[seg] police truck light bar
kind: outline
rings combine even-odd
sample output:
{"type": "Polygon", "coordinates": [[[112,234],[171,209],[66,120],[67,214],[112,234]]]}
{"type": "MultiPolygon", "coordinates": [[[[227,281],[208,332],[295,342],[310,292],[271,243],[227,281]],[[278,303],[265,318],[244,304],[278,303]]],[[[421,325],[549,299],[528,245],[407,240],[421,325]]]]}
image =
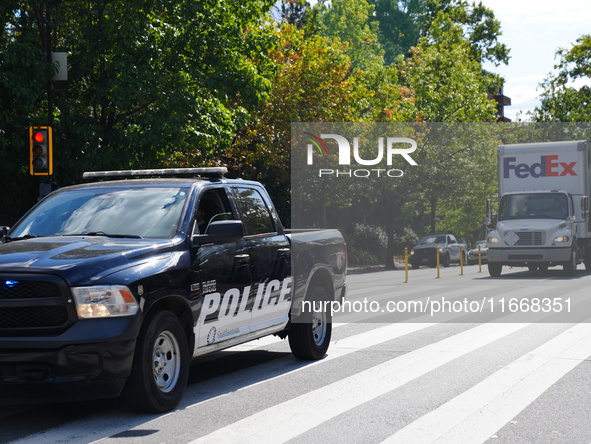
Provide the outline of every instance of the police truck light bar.
{"type": "Polygon", "coordinates": [[[132,170],[99,171],[91,172],[83,172],[83,178],[86,179],[125,178],[138,177],[167,177],[190,176],[220,178],[228,171],[226,167],[200,167],[196,168],[182,168],[160,169],[132,170]]]}
{"type": "Polygon", "coordinates": [[[30,142],[30,175],[53,175],[53,170],[52,136],[52,128],[49,126],[33,126],[29,128],[30,142]]]}

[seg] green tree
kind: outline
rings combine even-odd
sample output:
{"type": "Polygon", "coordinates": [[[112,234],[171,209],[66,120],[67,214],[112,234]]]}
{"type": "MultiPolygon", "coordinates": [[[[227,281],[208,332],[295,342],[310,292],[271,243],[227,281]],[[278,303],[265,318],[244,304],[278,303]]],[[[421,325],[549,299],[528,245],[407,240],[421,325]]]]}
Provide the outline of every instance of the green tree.
{"type": "Polygon", "coordinates": [[[471,51],[474,59],[481,62],[489,61],[496,65],[508,62],[509,51],[506,45],[497,41],[501,34],[500,22],[495,18],[494,13],[480,2],[469,2],[465,0],[373,0],[376,12],[374,18],[379,24],[380,41],[386,50],[385,56],[387,63],[391,63],[400,55],[406,55],[412,47],[417,45],[421,37],[430,37],[431,29],[440,12],[446,14],[454,24],[458,25],[462,30],[463,36],[470,44],[471,51]]]}
{"type": "Polygon", "coordinates": [[[28,137],[27,127],[32,124],[46,124],[46,118],[43,111],[44,107],[40,106],[39,95],[46,93],[48,80],[51,74],[41,42],[42,35],[38,26],[44,19],[44,12],[41,3],[31,2],[28,14],[18,10],[19,2],[9,1],[0,3],[1,36],[0,41],[0,186],[2,190],[0,197],[0,224],[11,224],[31,206],[38,194],[38,185],[28,173],[28,137]]]}
{"type": "MultiPolygon", "coordinates": [[[[268,100],[252,113],[254,118],[238,133],[233,146],[226,154],[226,162],[232,170],[265,183],[276,203],[280,202],[279,209],[283,220],[289,223],[290,213],[290,186],[291,122],[318,122],[357,121],[369,109],[373,110],[371,104],[376,93],[368,88],[363,71],[352,69],[352,62],[347,52],[348,46],[338,40],[316,35],[306,36],[304,30],[285,23],[279,31],[279,46],[268,54],[278,68],[268,100]]],[[[393,99],[396,95],[392,84],[380,91],[380,97],[393,99]]],[[[381,106],[389,113],[391,108],[381,106]]]]}
{"type": "Polygon", "coordinates": [[[351,60],[353,68],[358,68],[365,70],[380,69],[383,65],[383,53],[377,32],[377,23],[371,19],[374,13],[374,6],[365,0],[336,0],[332,1],[322,0],[315,6],[316,14],[316,32],[332,40],[337,39],[347,45],[345,51],[351,60]]]}
{"type": "Polygon", "coordinates": [[[461,28],[453,23],[449,16],[441,13],[432,25],[430,36],[422,38],[417,46],[411,50],[411,56],[402,62],[400,66],[402,82],[415,92],[416,106],[420,110],[422,119],[429,122],[474,122],[494,120],[495,106],[493,101],[488,99],[487,91],[491,86],[489,78],[483,74],[480,63],[473,58],[469,42],[464,39],[461,28]]]}
{"type": "MultiPolygon", "coordinates": [[[[470,44],[463,36],[461,28],[453,22],[449,16],[441,12],[431,27],[430,36],[421,38],[419,45],[411,50],[411,57],[402,62],[401,68],[402,81],[415,91],[416,103],[422,119],[428,122],[480,122],[493,121],[495,114],[495,103],[488,99],[487,92],[490,86],[490,77],[484,74],[478,61],[474,59],[470,44]]],[[[440,205],[450,197],[459,195],[471,189],[467,183],[477,171],[479,152],[454,143],[456,139],[447,140],[431,136],[426,139],[424,147],[420,154],[422,167],[413,179],[413,186],[420,190],[429,215],[428,231],[434,232],[438,227],[438,217],[441,212],[440,205]]]]}
{"type": "Polygon", "coordinates": [[[273,16],[281,23],[286,23],[291,25],[295,25],[299,27],[306,25],[310,11],[310,4],[305,0],[282,0],[275,3],[273,10],[273,16]]]}
{"type": "Polygon", "coordinates": [[[541,95],[541,105],[530,114],[533,121],[542,122],[591,122],[591,93],[589,84],[591,84],[591,35],[584,35],[577,39],[576,43],[571,49],[561,49],[557,51],[559,61],[555,68],[559,71],[549,77],[541,84],[544,89],[541,95]],[[571,84],[576,81],[585,85],[576,87],[571,84]]]}

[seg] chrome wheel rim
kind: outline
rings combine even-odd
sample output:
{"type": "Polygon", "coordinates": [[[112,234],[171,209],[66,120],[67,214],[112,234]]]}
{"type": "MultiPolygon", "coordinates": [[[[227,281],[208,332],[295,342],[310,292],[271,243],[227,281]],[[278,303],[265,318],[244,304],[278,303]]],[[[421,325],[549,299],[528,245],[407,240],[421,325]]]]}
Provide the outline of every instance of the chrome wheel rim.
{"type": "Polygon", "coordinates": [[[322,312],[315,312],[313,316],[312,323],[312,332],[315,345],[319,346],[323,344],[326,337],[327,331],[327,317],[326,313],[322,312]]]}
{"type": "Polygon", "coordinates": [[[161,391],[166,393],[171,391],[176,385],[179,379],[180,367],[180,356],[178,343],[174,335],[168,331],[162,331],[154,343],[153,356],[153,374],[156,385],[161,391]]]}

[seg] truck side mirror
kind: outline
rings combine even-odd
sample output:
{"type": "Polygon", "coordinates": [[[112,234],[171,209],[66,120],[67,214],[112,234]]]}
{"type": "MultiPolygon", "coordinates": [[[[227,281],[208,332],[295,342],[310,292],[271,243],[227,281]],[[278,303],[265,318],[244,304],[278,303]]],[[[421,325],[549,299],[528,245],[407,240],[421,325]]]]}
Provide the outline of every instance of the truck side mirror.
{"type": "Polygon", "coordinates": [[[212,243],[221,243],[237,241],[244,237],[244,229],[242,221],[238,220],[222,220],[220,221],[211,222],[207,227],[206,234],[196,235],[192,237],[192,245],[197,246],[212,243]]]}
{"type": "Polygon", "coordinates": [[[1,226],[0,236],[0,240],[5,238],[8,236],[8,232],[10,229],[9,227],[5,226],[1,226]]]}

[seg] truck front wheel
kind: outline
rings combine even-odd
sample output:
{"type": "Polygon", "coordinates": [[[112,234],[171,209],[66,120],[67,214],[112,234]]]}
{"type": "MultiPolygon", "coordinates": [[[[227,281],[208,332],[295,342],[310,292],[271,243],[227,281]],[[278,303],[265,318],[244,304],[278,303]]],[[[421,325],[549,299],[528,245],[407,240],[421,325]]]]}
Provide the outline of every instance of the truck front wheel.
{"type": "Polygon", "coordinates": [[[443,255],[443,259],[442,263],[443,267],[449,267],[450,265],[450,257],[449,253],[445,253],[444,257],[443,255]]]}
{"type": "Polygon", "coordinates": [[[502,264],[494,262],[489,261],[487,265],[488,265],[488,269],[490,276],[494,277],[498,277],[501,275],[502,265],[502,264]]]}
{"type": "Polygon", "coordinates": [[[576,270],[577,266],[577,260],[576,249],[573,247],[571,251],[571,258],[569,262],[564,264],[563,269],[564,274],[571,277],[575,275],[576,270]]]}
{"type": "Polygon", "coordinates": [[[303,312],[299,318],[294,321],[289,331],[288,337],[291,350],[295,357],[302,360],[317,360],[324,357],[328,349],[331,337],[332,325],[331,320],[330,305],[324,304],[316,304],[313,302],[322,302],[328,300],[327,293],[323,287],[316,286],[309,289],[307,300],[312,302],[311,312],[303,312]]]}
{"type": "Polygon", "coordinates": [[[178,405],[186,389],[189,369],[189,357],[187,340],[179,319],[171,311],[163,310],[156,313],[148,318],[139,335],[134,358],[132,371],[126,386],[125,395],[127,402],[138,411],[150,413],[160,413],[172,410],[178,405]]]}

